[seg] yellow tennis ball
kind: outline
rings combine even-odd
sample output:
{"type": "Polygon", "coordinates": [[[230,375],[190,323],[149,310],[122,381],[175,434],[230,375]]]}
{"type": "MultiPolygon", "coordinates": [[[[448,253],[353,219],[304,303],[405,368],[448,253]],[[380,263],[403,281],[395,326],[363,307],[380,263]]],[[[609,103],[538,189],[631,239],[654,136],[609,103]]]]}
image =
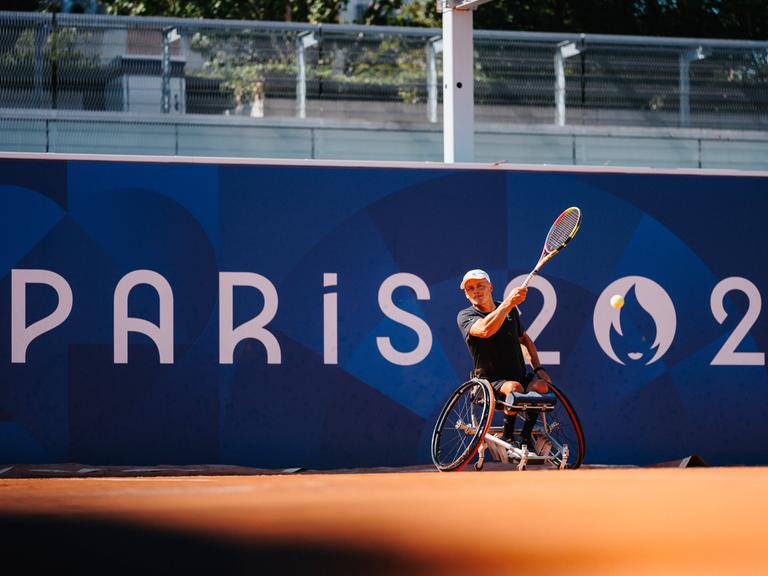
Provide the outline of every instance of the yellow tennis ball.
{"type": "Polygon", "coordinates": [[[620,309],[624,304],[624,298],[620,295],[616,295],[612,296],[610,300],[610,304],[613,308],[618,309],[620,309]]]}

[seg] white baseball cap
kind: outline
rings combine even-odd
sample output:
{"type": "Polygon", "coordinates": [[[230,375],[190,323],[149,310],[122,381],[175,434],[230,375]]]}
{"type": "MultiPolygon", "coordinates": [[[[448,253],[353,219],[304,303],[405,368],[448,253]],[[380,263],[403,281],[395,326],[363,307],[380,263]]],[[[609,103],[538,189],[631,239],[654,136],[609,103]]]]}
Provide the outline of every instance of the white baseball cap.
{"type": "Polygon", "coordinates": [[[488,274],[484,271],[480,269],[474,269],[467,272],[464,276],[460,285],[460,289],[464,289],[465,285],[468,280],[477,279],[484,279],[490,283],[490,278],[488,274]]]}

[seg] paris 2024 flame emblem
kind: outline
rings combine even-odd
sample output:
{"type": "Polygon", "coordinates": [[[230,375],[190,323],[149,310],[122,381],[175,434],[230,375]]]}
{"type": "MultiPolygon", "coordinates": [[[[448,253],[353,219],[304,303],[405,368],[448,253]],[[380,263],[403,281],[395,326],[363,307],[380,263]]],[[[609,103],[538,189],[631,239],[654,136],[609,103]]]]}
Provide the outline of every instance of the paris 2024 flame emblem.
{"type": "Polygon", "coordinates": [[[664,289],[654,281],[642,276],[627,276],[614,281],[602,292],[596,303],[593,319],[594,330],[597,341],[605,353],[614,361],[623,365],[637,363],[652,364],[661,358],[668,350],[674,338],[676,330],[676,313],[672,300],[664,289]],[[624,299],[625,305],[618,309],[611,306],[610,300],[613,295],[621,295],[624,299]]]}

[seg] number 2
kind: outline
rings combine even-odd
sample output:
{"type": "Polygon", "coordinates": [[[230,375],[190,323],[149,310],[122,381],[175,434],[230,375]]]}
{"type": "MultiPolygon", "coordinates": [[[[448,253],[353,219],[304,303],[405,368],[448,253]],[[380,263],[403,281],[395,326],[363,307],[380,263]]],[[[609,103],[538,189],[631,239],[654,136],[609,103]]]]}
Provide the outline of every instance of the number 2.
{"type": "Polygon", "coordinates": [[[761,366],[765,364],[765,354],[758,352],[737,352],[736,349],[742,341],[756,321],[761,311],[761,296],[759,291],[753,283],[742,277],[729,277],[718,283],[713,290],[711,295],[710,304],[713,315],[719,324],[723,323],[728,316],[723,304],[725,295],[729,292],[737,290],[747,294],[749,305],[746,313],[711,362],[711,365],[757,365],[761,366]]]}
{"type": "MultiPolygon", "coordinates": [[[[540,276],[534,276],[528,287],[537,289],[542,295],[544,299],[543,305],[539,313],[529,326],[526,331],[533,341],[539,336],[555,314],[557,303],[557,297],[555,289],[549,281],[540,276]]],[[[560,365],[560,351],[544,351],[538,350],[538,355],[540,360],[543,365],[560,365]]],[[[506,297],[511,290],[521,284],[526,279],[527,275],[521,275],[512,279],[505,289],[504,296],[506,297]]]]}

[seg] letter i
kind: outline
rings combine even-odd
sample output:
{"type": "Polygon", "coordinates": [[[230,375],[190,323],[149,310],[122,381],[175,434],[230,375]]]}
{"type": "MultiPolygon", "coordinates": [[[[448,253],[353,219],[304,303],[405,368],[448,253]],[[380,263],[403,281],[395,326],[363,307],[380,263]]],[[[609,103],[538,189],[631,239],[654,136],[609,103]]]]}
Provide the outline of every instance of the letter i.
{"type": "MultiPolygon", "coordinates": [[[[323,294],[323,332],[324,364],[338,364],[338,296],[336,292],[328,292],[323,294]]],[[[337,273],[323,273],[323,284],[324,288],[337,286],[337,273]]]]}

